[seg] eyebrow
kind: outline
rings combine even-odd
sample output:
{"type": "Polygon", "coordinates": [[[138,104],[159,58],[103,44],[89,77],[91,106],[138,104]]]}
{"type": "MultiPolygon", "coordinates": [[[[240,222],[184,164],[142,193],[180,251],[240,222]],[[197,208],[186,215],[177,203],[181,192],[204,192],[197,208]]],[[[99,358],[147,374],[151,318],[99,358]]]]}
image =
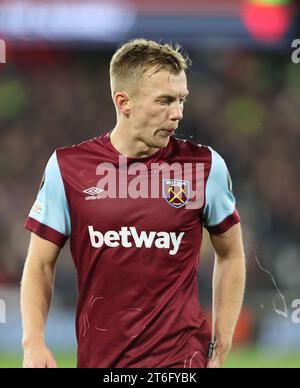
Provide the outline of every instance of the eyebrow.
{"type": "MultiPolygon", "coordinates": [[[[159,99],[163,98],[175,100],[177,98],[171,95],[161,95],[156,98],[159,99]]],[[[189,94],[189,92],[186,93],[186,94],[179,96],[182,98],[187,98],[189,94]]]]}

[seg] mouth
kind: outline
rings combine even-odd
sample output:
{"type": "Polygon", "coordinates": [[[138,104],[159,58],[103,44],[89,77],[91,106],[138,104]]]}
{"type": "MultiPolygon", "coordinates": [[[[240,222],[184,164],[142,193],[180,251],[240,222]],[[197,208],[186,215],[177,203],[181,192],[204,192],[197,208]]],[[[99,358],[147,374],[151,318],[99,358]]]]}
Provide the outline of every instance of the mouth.
{"type": "Polygon", "coordinates": [[[170,136],[174,135],[175,133],[175,129],[173,128],[166,128],[168,129],[163,129],[160,131],[164,132],[170,136]]]}

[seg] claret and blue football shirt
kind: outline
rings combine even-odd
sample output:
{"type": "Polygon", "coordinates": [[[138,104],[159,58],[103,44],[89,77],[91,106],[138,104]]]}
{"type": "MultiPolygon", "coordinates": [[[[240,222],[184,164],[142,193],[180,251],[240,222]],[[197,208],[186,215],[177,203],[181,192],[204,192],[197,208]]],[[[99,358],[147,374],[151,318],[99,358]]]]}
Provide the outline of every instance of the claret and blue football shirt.
{"type": "Polygon", "coordinates": [[[76,319],[76,331],[78,343],[78,367],[115,368],[197,368],[206,366],[211,333],[199,303],[197,278],[203,226],[214,234],[224,233],[239,221],[227,168],[223,159],[211,148],[171,137],[168,146],[159,150],[152,156],[134,159],[123,156],[111,145],[110,132],[76,146],[58,149],[49,160],[38,196],[26,222],[26,228],[62,248],[69,238],[71,251],[78,275],[79,296],[76,319]],[[164,169],[171,165],[184,168],[191,172],[181,177],[176,175],[164,176],[164,169]],[[193,202],[192,193],[200,195],[193,202]],[[200,175],[195,174],[199,165],[200,175]],[[155,182],[160,186],[152,188],[155,182]]]}

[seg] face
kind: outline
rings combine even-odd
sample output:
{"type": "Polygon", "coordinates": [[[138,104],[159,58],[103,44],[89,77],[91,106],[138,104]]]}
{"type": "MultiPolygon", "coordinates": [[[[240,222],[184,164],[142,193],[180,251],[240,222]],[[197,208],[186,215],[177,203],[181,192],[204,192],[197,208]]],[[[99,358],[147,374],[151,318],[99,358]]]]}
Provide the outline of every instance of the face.
{"type": "Polygon", "coordinates": [[[151,148],[162,148],[167,146],[170,138],[178,127],[180,121],[183,117],[183,108],[188,94],[187,85],[187,80],[185,72],[183,71],[177,75],[173,74],[166,70],[161,70],[153,75],[153,69],[145,74],[139,89],[131,100],[130,123],[133,132],[132,134],[136,140],[141,141],[151,148]]]}

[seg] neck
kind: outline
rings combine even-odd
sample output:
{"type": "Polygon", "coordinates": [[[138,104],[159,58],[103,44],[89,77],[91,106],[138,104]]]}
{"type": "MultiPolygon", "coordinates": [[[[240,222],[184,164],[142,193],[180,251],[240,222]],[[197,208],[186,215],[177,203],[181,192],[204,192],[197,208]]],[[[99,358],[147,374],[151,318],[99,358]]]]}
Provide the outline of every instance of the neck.
{"type": "Polygon", "coordinates": [[[134,136],[128,128],[124,128],[119,122],[113,130],[110,135],[110,139],[111,143],[118,152],[128,157],[132,158],[147,157],[152,155],[159,150],[156,148],[150,147],[140,139],[134,136]]]}

